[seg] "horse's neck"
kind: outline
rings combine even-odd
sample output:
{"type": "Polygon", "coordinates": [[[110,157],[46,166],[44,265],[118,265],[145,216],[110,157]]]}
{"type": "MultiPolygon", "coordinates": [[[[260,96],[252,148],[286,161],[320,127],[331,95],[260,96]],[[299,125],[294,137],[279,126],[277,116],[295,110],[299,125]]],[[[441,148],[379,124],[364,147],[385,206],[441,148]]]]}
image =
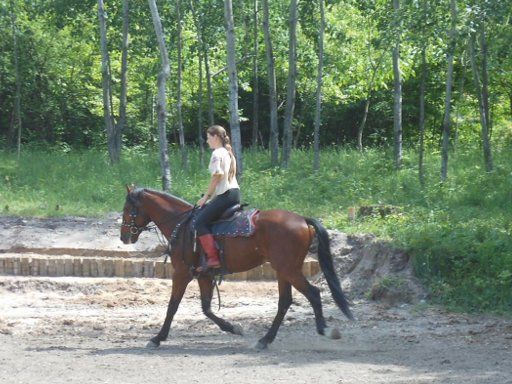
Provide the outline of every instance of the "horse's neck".
{"type": "Polygon", "coordinates": [[[191,208],[177,200],[174,202],[170,196],[152,192],[147,195],[148,202],[151,206],[151,219],[160,230],[167,238],[171,237],[172,233],[176,226],[183,218],[184,213],[191,208]]]}

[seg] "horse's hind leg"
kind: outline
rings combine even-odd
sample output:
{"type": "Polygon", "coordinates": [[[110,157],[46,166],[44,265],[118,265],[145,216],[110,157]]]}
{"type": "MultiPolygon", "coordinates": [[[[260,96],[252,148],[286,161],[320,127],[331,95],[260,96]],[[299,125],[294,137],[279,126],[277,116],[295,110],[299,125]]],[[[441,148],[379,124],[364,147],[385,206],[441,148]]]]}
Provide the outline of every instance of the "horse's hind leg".
{"type": "Polygon", "coordinates": [[[317,332],[323,336],[326,327],[326,323],[323,314],[321,298],[319,289],[308,282],[308,281],[302,273],[298,273],[291,278],[290,281],[294,287],[306,297],[312,306],[314,312],[316,324],[317,332]]]}
{"type": "Polygon", "coordinates": [[[275,338],[278,330],[289,308],[292,303],[292,296],[291,285],[289,282],[278,276],[279,297],[278,306],[278,310],[273,322],[270,328],[265,336],[259,340],[255,347],[258,349],[265,349],[275,338]]]}
{"type": "Polygon", "coordinates": [[[223,319],[218,317],[212,312],[211,308],[211,304],[213,292],[213,280],[209,277],[205,277],[201,276],[198,279],[201,297],[201,302],[203,313],[210,319],[218,325],[221,330],[235,334],[243,336],[243,331],[240,325],[234,325],[223,319]]]}
{"type": "Polygon", "coordinates": [[[147,347],[152,348],[158,347],[162,341],[166,340],[168,336],[173,318],[176,312],[185,292],[187,286],[190,281],[190,276],[180,276],[174,273],[173,277],[171,298],[168,305],[167,314],[161,329],[157,335],[151,339],[147,345],[147,347]]]}

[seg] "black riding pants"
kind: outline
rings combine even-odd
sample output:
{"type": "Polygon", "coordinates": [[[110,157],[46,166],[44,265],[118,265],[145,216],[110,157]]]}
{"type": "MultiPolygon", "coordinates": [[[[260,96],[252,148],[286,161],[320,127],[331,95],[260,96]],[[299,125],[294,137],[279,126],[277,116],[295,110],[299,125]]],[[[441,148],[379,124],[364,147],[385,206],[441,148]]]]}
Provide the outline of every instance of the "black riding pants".
{"type": "Polygon", "coordinates": [[[217,196],[207,204],[203,205],[198,214],[195,221],[195,227],[198,236],[201,236],[210,233],[210,224],[214,221],[220,218],[221,215],[230,207],[240,203],[240,190],[237,188],[233,188],[220,195],[217,196]]]}

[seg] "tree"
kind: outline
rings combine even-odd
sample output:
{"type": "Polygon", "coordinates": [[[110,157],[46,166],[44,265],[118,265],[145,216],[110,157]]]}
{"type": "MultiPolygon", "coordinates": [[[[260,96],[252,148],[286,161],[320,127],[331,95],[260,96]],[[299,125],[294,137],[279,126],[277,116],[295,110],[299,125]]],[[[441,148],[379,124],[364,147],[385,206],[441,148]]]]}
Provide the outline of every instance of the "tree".
{"type": "Polygon", "coordinates": [[[162,184],[163,190],[167,192],[170,191],[171,185],[171,173],[169,164],[168,147],[166,128],[167,111],[166,106],[166,83],[170,73],[170,68],[167,48],[165,42],[160,16],[156,4],[156,0],[148,0],[160,53],[161,59],[161,70],[158,76],[157,86],[158,88],[158,102],[157,106],[158,124],[160,151],[160,159],[162,178],[162,184]]]}
{"type": "Polygon", "coordinates": [[[225,0],[226,37],[227,43],[227,56],[229,80],[229,101],[230,121],[231,137],[237,163],[237,176],[241,176],[243,173],[242,150],[240,127],[238,108],[238,81],[236,65],[236,49],[234,23],[232,7],[232,0],[225,0]]]}
{"type": "Polygon", "coordinates": [[[121,139],[119,130],[114,119],[112,111],[112,98],[111,77],[110,62],[107,39],[106,16],[103,0],[98,0],[98,14],[100,29],[100,36],[102,59],[102,71],[103,105],[104,119],[107,138],[107,145],[111,163],[118,163],[120,158],[120,143],[121,139]]]}
{"type": "Polygon", "coordinates": [[[314,170],[318,171],[320,167],[320,136],[321,114],[322,92],[323,63],[324,55],[323,51],[324,49],[325,14],[324,7],[324,0],[319,0],[320,21],[318,35],[318,57],[317,80],[316,105],[314,135],[314,170]]]}
{"type": "Polygon", "coordinates": [[[126,128],[127,91],[127,80],[128,62],[127,58],[128,56],[129,34],[129,0],[123,0],[123,21],[122,44],[121,73],[121,86],[120,97],[118,130],[119,134],[119,140],[116,140],[116,152],[120,154],[121,153],[122,135],[126,128]]]}
{"type": "Polygon", "coordinates": [[[188,161],[187,150],[185,141],[182,112],[182,66],[182,31],[181,8],[181,0],[176,0],[177,38],[177,82],[178,80],[177,89],[177,102],[176,106],[177,114],[177,121],[180,147],[182,156],[182,166],[184,169],[188,169],[188,161]]]}
{"type": "Polygon", "coordinates": [[[268,0],[263,0],[263,9],[264,13],[263,24],[267,65],[267,69],[269,92],[270,125],[270,135],[269,144],[271,156],[271,162],[272,166],[278,166],[279,138],[277,106],[277,87],[276,82],[275,61],[270,30],[269,11],[269,7],[268,0]]]}
{"type": "Polygon", "coordinates": [[[481,126],[481,132],[483,147],[484,159],[486,171],[489,172],[493,170],[493,163],[490,143],[489,136],[489,132],[487,118],[487,114],[485,110],[485,105],[483,99],[482,89],[480,82],[476,60],[475,46],[476,34],[474,31],[470,38],[470,54],[475,90],[478,102],[479,113],[481,126]]]}
{"type": "Polygon", "coordinates": [[[395,43],[392,56],[393,60],[394,86],[394,130],[393,128],[394,136],[394,150],[395,168],[397,169],[401,168],[402,162],[402,77],[400,67],[400,41],[401,39],[400,34],[399,17],[400,5],[399,0],[393,0],[393,4],[396,30],[395,43]]]}
{"type": "Polygon", "coordinates": [[[259,49],[258,36],[258,0],[253,0],[253,37],[254,41],[253,68],[253,112],[252,135],[252,143],[253,147],[257,146],[258,135],[259,131],[259,83],[258,79],[259,75],[258,70],[258,53],[259,49]]]}
{"type": "Polygon", "coordinates": [[[291,153],[292,141],[293,137],[292,132],[293,121],[295,105],[296,91],[297,61],[297,37],[296,33],[298,14],[297,0],[290,0],[289,17],[289,38],[288,61],[288,70],[287,91],[286,108],[284,120],[283,135],[282,161],[282,165],[284,168],[288,168],[291,153]]]}
{"type": "Polygon", "coordinates": [[[17,38],[16,15],[13,0],[11,0],[10,5],[11,18],[11,22],[13,45],[13,52],[15,72],[15,81],[16,85],[15,100],[14,117],[13,121],[15,121],[18,128],[17,133],[17,157],[19,160],[21,153],[21,133],[22,129],[21,110],[21,83],[19,65],[19,61],[18,42],[17,38]]]}
{"type": "Polygon", "coordinates": [[[448,47],[446,60],[447,60],[446,86],[445,101],[445,106],[443,124],[442,147],[441,179],[444,183],[447,177],[448,155],[449,150],[450,136],[451,110],[452,85],[453,79],[453,74],[454,56],[457,32],[456,28],[457,22],[457,7],[456,0],[450,0],[451,28],[449,32],[448,47]]]}

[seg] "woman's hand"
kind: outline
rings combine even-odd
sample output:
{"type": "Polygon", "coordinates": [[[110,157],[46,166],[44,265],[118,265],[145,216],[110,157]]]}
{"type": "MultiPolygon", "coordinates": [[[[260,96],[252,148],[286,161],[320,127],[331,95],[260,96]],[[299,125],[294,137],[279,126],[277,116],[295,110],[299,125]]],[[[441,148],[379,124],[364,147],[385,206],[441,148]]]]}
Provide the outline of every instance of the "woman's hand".
{"type": "Polygon", "coordinates": [[[197,204],[200,208],[201,207],[206,203],[208,199],[208,195],[204,195],[198,200],[197,204]]]}

